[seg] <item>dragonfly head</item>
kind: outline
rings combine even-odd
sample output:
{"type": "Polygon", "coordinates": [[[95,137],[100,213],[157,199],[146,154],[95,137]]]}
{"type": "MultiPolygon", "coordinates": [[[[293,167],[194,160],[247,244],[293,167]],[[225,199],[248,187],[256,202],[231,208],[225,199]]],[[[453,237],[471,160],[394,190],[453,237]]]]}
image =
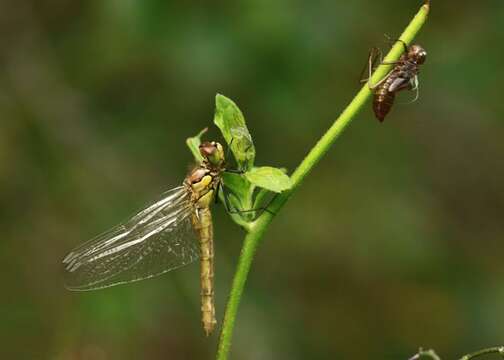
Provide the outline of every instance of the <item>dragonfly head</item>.
{"type": "Polygon", "coordinates": [[[411,45],[409,48],[408,53],[408,57],[416,62],[416,64],[422,64],[425,62],[427,54],[424,48],[419,45],[411,45]]]}
{"type": "Polygon", "coordinates": [[[199,149],[201,154],[206,161],[211,165],[215,167],[222,166],[225,160],[224,151],[223,146],[217,142],[213,141],[211,142],[204,142],[200,144],[199,149]]]}

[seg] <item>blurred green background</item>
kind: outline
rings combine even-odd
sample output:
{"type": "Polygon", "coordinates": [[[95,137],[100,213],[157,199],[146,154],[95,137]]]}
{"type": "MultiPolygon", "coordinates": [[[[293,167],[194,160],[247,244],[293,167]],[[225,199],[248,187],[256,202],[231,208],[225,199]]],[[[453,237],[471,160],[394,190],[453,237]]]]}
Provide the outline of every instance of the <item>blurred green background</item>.
{"type": "MultiPolygon", "coordinates": [[[[233,98],[244,112],[257,147],[257,164],[294,168],[357,91],[359,75],[372,45],[388,48],[383,34],[397,37],[417,9],[420,1],[387,0],[323,1],[194,1],[178,2],[119,0],[109,1],[21,0],[0,4],[0,267],[0,356],[4,359],[104,360],[127,359],[212,359],[218,337],[205,338],[200,325],[198,268],[196,264],[152,280],[95,292],[73,293],[63,288],[61,258],[74,246],[111,227],[168,188],[180,184],[193,160],[183,141],[211,123],[216,91],[233,98]]],[[[274,221],[257,254],[241,306],[232,351],[232,359],[407,359],[421,346],[432,347],[447,359],[487,346],[503,344],[504,318],[504,103],[502,99],[504,2],[487,0],[478,2],[434,1],[430,19],[417,39],[429,52],[420,77],[420,101],[406,106],[413,94],[403,93],[383,125],[374,119],[369,103],[274,221]]],[[[226,215],[222,206],[216,206],[215,214],[217,311],[220,325],[243,234],[226,215]]],[[[220,138],[214,127],[207,138],[220,138]]]]}

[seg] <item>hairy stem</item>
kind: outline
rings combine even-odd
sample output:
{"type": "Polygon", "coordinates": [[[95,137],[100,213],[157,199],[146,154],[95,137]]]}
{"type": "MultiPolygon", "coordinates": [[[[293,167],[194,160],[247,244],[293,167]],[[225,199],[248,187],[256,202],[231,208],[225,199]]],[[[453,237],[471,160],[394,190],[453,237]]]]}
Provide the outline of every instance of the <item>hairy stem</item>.
{"type": "Polygon", "coordinates": [[[420,349],[417,354],[416,354],[408,360],[417,360],[422,358],[429,358],[433,360],[441,360],[440,358],[433,349],[427,350],[420,349]]]}
{"type": "Polygon", "coordinates": [[[459,359],[461,360],[468,360],[485,355],[492,354],[498,354],[504,357],[504,346],[499,346],[497,347],[493,347],[484,349],[465,355],[464,356],[459,359]]]}
{"type": "MultiPolygon", "coordinates": [[[[372,92],[366,83],[333,124],[310,151],[291,176],[293,185],[291,189],[278,195],[273,199],[268,208],[271,211],[265,211],[251,225],[245,238],[239,259],[225,313],[218,347],[217,360],[223,360],[228,359],[236,317],[241,298],[255,252],[268,226],[274,217],[287,201],[296,189],[329,149],[350,122],[357,114],[371,96],[372,92]]],[[[421,28],[427,17],[429,10],[428,1],[420,9],[401,35],[399,39],[409,44],[421,28]]],[[[384,62],[395,62],[403,52],[403,45],[398,42],[392,48],[385,58],[384,62]]],[[[380,65],[374,73],[371,79],[371,83],[376,83],[387,74],[391,65],[380,65]]]]}

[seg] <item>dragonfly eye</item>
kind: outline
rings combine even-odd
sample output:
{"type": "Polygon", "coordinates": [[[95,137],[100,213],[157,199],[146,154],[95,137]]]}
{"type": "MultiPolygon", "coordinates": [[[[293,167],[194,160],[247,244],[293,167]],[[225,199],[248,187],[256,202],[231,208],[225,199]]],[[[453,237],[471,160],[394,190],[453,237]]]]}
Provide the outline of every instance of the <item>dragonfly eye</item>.
{"type": "Polygon", "coordinates": [[[414,59],[417,64],[422,64],[425,62],[427,54],[425,50],[419,45],[412,45],[410,48],[409,53],[411,58],[414,59]]]}
{"type": "Polygon", "coordinates": [[[427,54],[426,51],[423,51],[419,53],[417,59],[417,63],[419,64],[423,64],[425,62],[427,54]]]}
{"type": "Polygon", "coordinates": [[[206,159],[213,165],[217,166],[221,165],[224,161],[224,152],[223,148],[221,144],[216,142],[203,142],[199,147],[201,155],[206,159]]]}
{"type": "Polygon", "coordinates": [[[204,142],[200,144],[199,149],[202,156],[206,158],[214,154],[217,148],[215,144],[216,143],[208,142],[204,142]]]}

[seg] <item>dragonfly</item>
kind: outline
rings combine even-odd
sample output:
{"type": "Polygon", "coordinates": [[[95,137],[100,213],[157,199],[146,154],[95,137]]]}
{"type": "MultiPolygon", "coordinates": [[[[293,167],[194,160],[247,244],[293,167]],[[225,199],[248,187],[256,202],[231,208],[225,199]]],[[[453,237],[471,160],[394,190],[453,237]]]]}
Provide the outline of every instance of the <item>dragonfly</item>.
{"type": "Polygon", "coordinates": [[[199,151],[203,159],[200,164],[189,173],[182,185],[163,193],[159,199],[152,203],[125,222],[94,238],[71,251],[63,260],[65,268],[66,285],[69,289],[78,291],[93,290],[150,278],[181,267],[200,259],[201,305],[203,330],[208,337],[216,327],[214,296],[214,257],[212,216],[210,210],[211,204],[215,201],[222,183],[221,175],[225,169],[225,159],[223,147],[219,142],[204,142],[199,145],[199,151]]]}
{"type": "Polygon", "coordinates": [[[383,122],[393,105],[396,93],[403,90],[417,91],[413,102],[418,99],[418,80],[419,66],[425,62],[427,54],[424,48],[417,44],[409,46],[401,40],[396,40],[401,42],[405,51],[398,60],[394,62],[386,62],[380,61],[380,64],[393,65],[392,69],[382,80],[375,84],[371,84],[370,80],[374,62],[378,58],[382,56],[378,48],[373,48],[368,59],[369,69],[368,86],[374,92],[373,107],[375,115],[380,122],[383,122]]]}

